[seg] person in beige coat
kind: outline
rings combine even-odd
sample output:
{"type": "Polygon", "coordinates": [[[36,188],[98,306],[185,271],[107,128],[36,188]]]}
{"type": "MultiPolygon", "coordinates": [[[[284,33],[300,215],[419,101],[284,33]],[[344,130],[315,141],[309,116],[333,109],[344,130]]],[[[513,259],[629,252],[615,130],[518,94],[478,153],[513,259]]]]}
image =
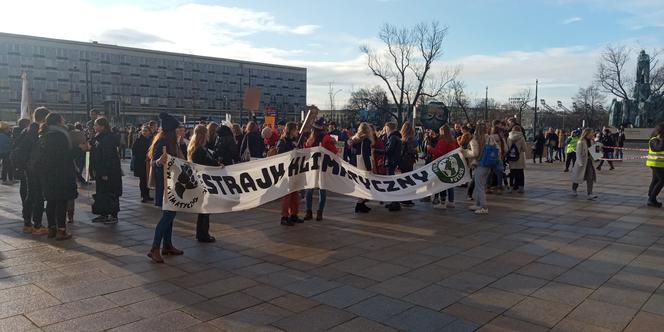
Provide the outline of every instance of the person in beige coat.
{"type": "Polygon", "coordinates": [[[577,197],[577,190],[580,183],[586,182],[587,188],[587,200],[595,200],[599,197],[593,194],[593,185],[596,180],[596,175],[592,157],[589,152],[589,148],[592,143],[593,135],[592,129],[587,128],[584,129],[576,147],[577,161],[572,170],[571,176],[573,184],[572,187],[573,195],[577,197]]]}
{"type": "Polygon", "coordinates": [[[524,174],[526,154],[525,153],[528,148],[521,127],[517,125],[515,125],[508,135],[506,159],[509,164],[510,174],[509,173],[510,185],[508,192],[514,190],[520,193],[524,192],[525,175],[524,174]]]}

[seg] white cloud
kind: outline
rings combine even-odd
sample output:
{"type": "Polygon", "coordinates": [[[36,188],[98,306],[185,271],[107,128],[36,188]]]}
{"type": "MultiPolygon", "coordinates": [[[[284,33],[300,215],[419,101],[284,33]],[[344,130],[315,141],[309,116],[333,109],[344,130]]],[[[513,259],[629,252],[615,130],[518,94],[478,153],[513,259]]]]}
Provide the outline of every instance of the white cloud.
{"type": "Polygon", "coordinates": [[[583,20],[583,18],[576,16],[575,17],[571,17],[566,19],[562,21],[562,24],[566,24],[565,25],[574,23],[579,22],[583,20]]]}

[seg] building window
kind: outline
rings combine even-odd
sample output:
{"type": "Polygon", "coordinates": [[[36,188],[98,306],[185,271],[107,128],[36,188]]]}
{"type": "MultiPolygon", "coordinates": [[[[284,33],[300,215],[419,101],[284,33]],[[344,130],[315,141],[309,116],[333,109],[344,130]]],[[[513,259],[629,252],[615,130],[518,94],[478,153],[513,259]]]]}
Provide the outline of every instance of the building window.
{"type": "Polygon", "coordinates": [[[149,105],[150,103],[150,98],[148,97],[140,97],[140,104],[143,105],[149,105]]]}

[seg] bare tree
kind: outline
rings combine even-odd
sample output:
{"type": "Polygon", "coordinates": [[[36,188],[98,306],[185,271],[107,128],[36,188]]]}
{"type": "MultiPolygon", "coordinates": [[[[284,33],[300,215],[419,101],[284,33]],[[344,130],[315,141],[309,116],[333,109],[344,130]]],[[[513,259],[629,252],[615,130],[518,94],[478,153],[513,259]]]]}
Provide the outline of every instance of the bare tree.
{"type": "Polygon", "coordinates": [[[430,23],[420,23],[411,28],[405,27],[399,27],[386,23],[380,28],[379,39],[385,44],[385,51],[377,51],[366,45],[361,46],[361,50],[367,57],[367,64],[372,74],[380,79],[384,83],[391,98],[396,107],[395,118],[400,125],[404,119],[404,111],[407,118],[412,118],[413,105],[417,105],[423,95],[432,98],[440,95],[448,84],[452,82],[458,73],[458,69],[444,70],[437,79],[432,79],[430,72],[435,61],[439,59],[443,52],[443,42],[448,30],[446,26],[441,26],[439,22],[434,21],[430,23]]]}
{"type": "Polygon", "coordinates": [[[509,107],[513,110],[518,114],[518,119],[519,123],[522,123],[522,118],[523,112],[529,108],[529,103],[536,102],[532,95],[532,91],[529,87],[528,89],[524,89],[512,97],[509,98],[509,107]]]}
{"type": "Polygon", "coordinates": [[[601,92],[599,87],[595,85],[592,85],[586,88],[580,88],[575,97],[572,98],[575,103],[576,107],[573,112],[577,117],[581,116],[581,120],[585,119],[588,126],[592,126],[597,123],[604,123],[603,120],[608,120],[608,114],[605,108],[607,97],[601,92]]]}
{"type": "Polygon", "coordinates": [[[388,120],[396,120],[395,115],[389,111],[388,99],[385,91],[379,86],[375,86],[371,88],[363,88],[351,92],[351,95],[348,101],[347,109],[355,113],[365,109],[373,111],[371,118],[379,123],[388,120]]]}
{"type": "Polygon", "coordinates": [[[467,122],[471,124],[471,120],[468,112],[471,106],[471,99],[466,95],[465,91],[465,83],[460,80],[454,80],[450,85],[448,101],[448,106],[461,110],[467,122]]]}
{"type": "MultiPolygon", "coordinates": [[[[633,78],[637,75],[627,69],[626,65],[631,64],[630,58],[631,49],[625,46],[620,45],[616,46],[608,45],[601,56],[596,75],[596,80],[603,90],[623,100],[632,100],[631,92],[633,91],[635,83],[633,78]]],[[[655,49],[650,52],[649,84],[650,83],[652,95],[664,95],[664,66],[660,62],[663,51],[660,49],[655,49]]]]}

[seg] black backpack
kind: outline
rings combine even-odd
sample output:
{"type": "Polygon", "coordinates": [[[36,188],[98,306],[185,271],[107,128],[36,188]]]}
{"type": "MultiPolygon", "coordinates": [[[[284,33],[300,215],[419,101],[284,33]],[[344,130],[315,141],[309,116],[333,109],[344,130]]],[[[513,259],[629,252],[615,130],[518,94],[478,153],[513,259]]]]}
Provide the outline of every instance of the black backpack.
{"type": "Polygon", "coordinates": [[[515,143],[513,143],[507,153],[507,160],[510,161],[518,161],[520,158],[520,152],[518,148],[515,143]]]}

